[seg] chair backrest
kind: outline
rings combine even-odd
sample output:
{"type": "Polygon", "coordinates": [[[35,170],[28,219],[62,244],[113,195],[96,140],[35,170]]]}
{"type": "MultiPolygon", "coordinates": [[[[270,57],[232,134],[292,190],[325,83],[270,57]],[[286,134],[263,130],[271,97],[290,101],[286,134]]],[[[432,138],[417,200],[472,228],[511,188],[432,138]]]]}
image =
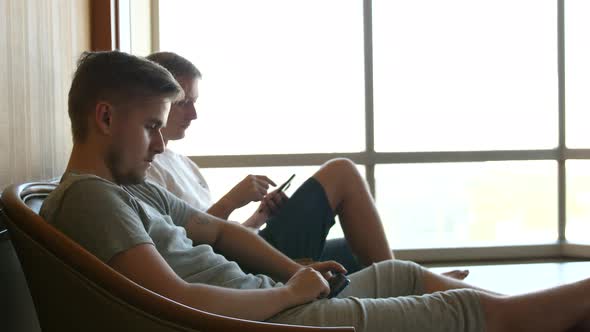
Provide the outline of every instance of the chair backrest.
{"type": "Polygon", "coordinates": [[[41,332],[35,309],[26,280],[16,253],[9,236],[3,219],[2,206],[0,201],[0,308],[0,331],[7,332],[27,331],[28,332],[41,332]]]}
{"type": "Polygon", "coordinates": [[[36,309],[41,327],[43,331],[68,331],[72,330],[91,331],[213,331],[273,331],[277,332],[290,331],[354,331],[353,327],[310,327],[275,324],[245,320],[222,316],[194,309],[173,301],[140,286],[114,270],[56,229],[37,214],[42,201],[57,185],[48,183],[27,183],[6,188],[1,197],[9,233],[25,274],[36,309]]]}

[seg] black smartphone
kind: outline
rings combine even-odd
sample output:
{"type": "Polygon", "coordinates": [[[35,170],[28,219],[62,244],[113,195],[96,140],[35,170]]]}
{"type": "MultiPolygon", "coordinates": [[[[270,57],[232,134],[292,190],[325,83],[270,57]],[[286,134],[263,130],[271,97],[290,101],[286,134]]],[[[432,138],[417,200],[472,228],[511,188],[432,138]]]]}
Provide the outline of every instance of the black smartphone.
{"type": "Polygon", "coordinates": [[[336,296],[345,288],[349,285],[350,281],[345,275],[341,273],[337,273],[328,281],[330,288],[330,292],[328,296],[328,298],[332,298],[336,296]]]}
{"type": "MultiPolygon", "coordinates": [[[[277,189],[277,191],[284,191],[289,187],[292,180],[295,176],[295,174],[292,174],[288,179],[288,180],[281,184],[277,189]]],[[[262,211],[262,207],[258,209],[258,212],[260,212],[262,211]]]]}
{"type": "Polygon", "coordinates": [[[295,174],[292,174],[289,178],[289,179],[279,186],[277,190],[280,191],[285,191],[290,185],[290,183],[295,176],[295,174]]]}

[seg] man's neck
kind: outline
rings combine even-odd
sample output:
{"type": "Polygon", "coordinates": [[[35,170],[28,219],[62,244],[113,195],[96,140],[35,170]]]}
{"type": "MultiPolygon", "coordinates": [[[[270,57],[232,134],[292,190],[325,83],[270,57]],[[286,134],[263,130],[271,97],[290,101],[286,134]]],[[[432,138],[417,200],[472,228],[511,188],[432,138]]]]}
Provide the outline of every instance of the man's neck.
{"type": "Polygon", "coordinates": [[[104,156],[95,149],[88,143],[74,143],[68,164],[66,168],[66,172],[73,172],[81,174],[90,174],[95,175],[110,181],[114,181],[112,175],[105,163],[104,156]]]}

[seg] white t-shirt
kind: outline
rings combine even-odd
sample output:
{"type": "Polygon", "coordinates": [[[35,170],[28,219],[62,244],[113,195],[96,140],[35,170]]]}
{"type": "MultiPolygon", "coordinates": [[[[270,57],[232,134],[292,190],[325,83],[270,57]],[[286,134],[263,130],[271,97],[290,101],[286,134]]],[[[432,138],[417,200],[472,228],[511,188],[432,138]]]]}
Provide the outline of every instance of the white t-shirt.
{"type": "Polygon", "coordinates": [[[152,164],[147,173],[148,178],[162,186],[175,195],[183,200],[196,209],[202,211],[207,211],[213,203],[208,185],[201,173],[198,166],[187,157],[179,154],[167,148],[163,153],[156,155],[152,164]]]}

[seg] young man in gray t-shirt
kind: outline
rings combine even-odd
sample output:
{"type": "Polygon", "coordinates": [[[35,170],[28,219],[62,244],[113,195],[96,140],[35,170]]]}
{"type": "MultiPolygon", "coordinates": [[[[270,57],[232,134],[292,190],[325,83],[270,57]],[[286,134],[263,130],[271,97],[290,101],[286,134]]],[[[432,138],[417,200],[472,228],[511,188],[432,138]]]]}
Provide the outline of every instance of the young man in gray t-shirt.
{"type": "Polygon", "coordinates": [[[590,279],[544,291],[513,297],[504,297],[473,288],[463,282],[434,274],[414,263],[395,260],[380,262],[351,275],[351,285],[336,298],[327,299],[330,272],[346,272],[340,264],[330,261],[303,267],[274,249],[259,237],[241,226],[194,210],[162,188],[145,181],[146,171],[155,155],[163,151],[164,146],[160,130],[165,125],[171,102],[182,94],[180,86],[165,69],[146,60],[120,52],[85,53],[81,58],[69,94],[69,108],[74,144],[69,163],[60,185],[45,201],[41,213],[47,220],[117,271],[144,287],[185,305],[219,314],[246,319],[319,326],[352,325],[359,331],[563,331],[575,326],[583,328],[590,309],[590,279]]]}

